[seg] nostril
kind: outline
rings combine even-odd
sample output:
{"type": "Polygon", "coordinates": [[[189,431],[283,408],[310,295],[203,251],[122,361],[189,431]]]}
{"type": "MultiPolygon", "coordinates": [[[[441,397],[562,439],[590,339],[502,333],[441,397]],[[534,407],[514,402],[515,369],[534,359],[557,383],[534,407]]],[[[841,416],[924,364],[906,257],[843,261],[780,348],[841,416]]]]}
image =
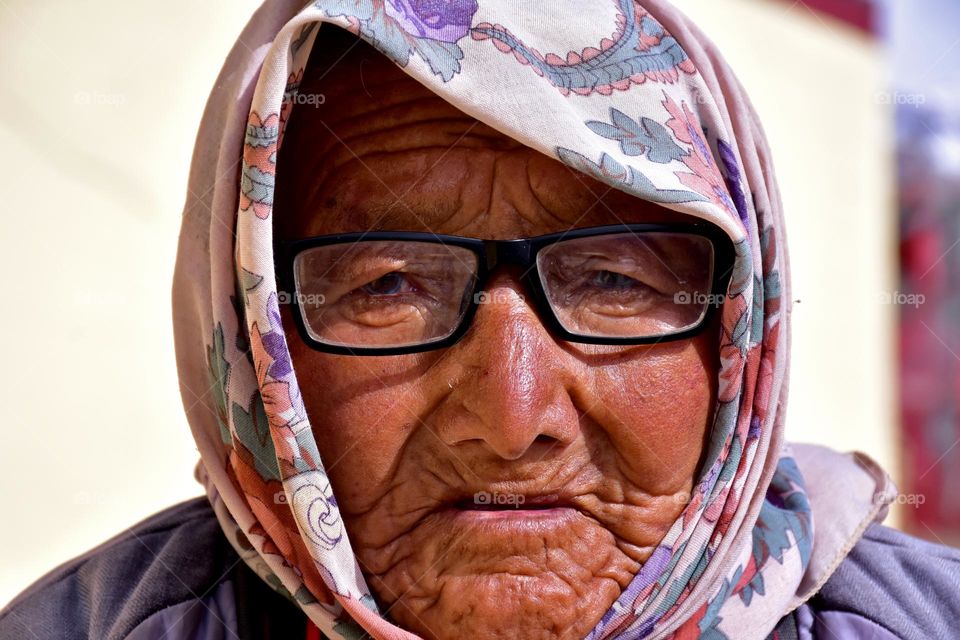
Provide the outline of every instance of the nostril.
{"type": "Polygon", "coordinates": [[[527,448],[526,454],[535,456],[539,459],[543,460],[554,450],[559,451],[563,450],[563,442],[558,438],[545,433],[541,433],[536,436],[527,448]]]}

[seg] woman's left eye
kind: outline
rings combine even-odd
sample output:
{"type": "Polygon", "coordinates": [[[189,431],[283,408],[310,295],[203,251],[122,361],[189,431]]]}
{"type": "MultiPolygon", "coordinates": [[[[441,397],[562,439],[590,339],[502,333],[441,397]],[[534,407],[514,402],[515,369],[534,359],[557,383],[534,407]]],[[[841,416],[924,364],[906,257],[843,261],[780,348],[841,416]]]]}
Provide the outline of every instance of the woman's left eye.
{"type": "Polygon", "coordinates": [[[394,271],[386,274],[364,285],[361,289],[364,293],[379,296],[401,293],[409,290],[409,283],[402,273],[394,271]],[[403,288],[406,284],[407,289],[403,288]]]}
{"type": "Polygon", "coordinates": [[[590,284],[608,289],[619,289],[632,287],[641,284],[639,281],[625,274],[606,270],[599,270],[594,272],[593,276],[590,280],[590,284]]]}

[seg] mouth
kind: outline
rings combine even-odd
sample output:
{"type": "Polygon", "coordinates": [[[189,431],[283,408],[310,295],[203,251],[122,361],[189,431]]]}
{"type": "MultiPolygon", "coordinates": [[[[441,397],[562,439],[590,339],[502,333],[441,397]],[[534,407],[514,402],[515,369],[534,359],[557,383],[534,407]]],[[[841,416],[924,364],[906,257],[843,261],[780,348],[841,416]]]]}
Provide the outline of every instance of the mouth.
{"type": "Polygon", "coordinates": [[[481,491],[449,503],[440,513],[443,519],[458,526],[472,528],[488,536],[507,536],[540,535],[561,530],[570,526],[581,514],[568,499],[556,494],[501,493],[481,491]]]}
{"type": "Polygon", "coordinates": [[[449,506],[453,509],[463,511],[540,511],[561,508],[573,508],[568,500],[562,498],[557,494],[532,494],[479,491],[470,496],[457,500],[449,506]]]}

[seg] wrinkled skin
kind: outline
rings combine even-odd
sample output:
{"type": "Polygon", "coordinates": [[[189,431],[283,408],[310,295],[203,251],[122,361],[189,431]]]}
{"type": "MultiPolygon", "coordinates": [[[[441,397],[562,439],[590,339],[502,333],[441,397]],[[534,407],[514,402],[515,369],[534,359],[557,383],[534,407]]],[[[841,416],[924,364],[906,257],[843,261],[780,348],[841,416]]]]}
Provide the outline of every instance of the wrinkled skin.
{"type": "MultiPolygon", "coordinates": [[[[496,302],[481,306],[467,335],[453,347],[420,354],[370,357],[332,355],[314,351],[302,342],[285,307],[284,324],[305,403],[350,537],[370,586],[393,621],[427,638],[581,638],[600,620],[682,511],[700,461],[715,396],[716,325],[692,339],[632,347],[579,345],[554,339],[527,303],[516,273],[504,269],[487,284],[496,302]],[[457,508],[479,491],[524,496],[525,508],[482,511],[457,508]]],[[[608,188],[462,114],[362,44],[311,87],[308,79],[303,90],[325,93],[325,105],[295,108],[278,160],[277,234],[288,239],[370,228],[421,231],[504,239],[617,222],[690,221],[687,217],[608,188]]]]}

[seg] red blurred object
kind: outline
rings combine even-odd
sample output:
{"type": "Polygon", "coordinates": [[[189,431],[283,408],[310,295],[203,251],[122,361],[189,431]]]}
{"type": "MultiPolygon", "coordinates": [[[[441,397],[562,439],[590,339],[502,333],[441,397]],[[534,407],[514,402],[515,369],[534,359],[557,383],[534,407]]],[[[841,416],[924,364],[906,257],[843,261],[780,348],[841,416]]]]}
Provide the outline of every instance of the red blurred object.
{"type": "Polygon", "coordinates": [[[960,179],[942,169],[931,144],[953,134],[940,128],[939,111],[898,106],[900,231],[901,291],[912,296],[916,303],[900,305],[900,396],[903,431],[901,445],[903,468],[902,495],[913,500],[904,511],[906,529],[915,535],[953,545],[960,543],[960,416],[960,250],[960,179]]]}
{"type": "Polygon", "coordinates": [[[876,34],[877,26],[874,3],[868,0],[796,0],[799,4],[803,4],[812,9],[830,15],[859,29],[864,32],[872,35],[876,34]]]}

